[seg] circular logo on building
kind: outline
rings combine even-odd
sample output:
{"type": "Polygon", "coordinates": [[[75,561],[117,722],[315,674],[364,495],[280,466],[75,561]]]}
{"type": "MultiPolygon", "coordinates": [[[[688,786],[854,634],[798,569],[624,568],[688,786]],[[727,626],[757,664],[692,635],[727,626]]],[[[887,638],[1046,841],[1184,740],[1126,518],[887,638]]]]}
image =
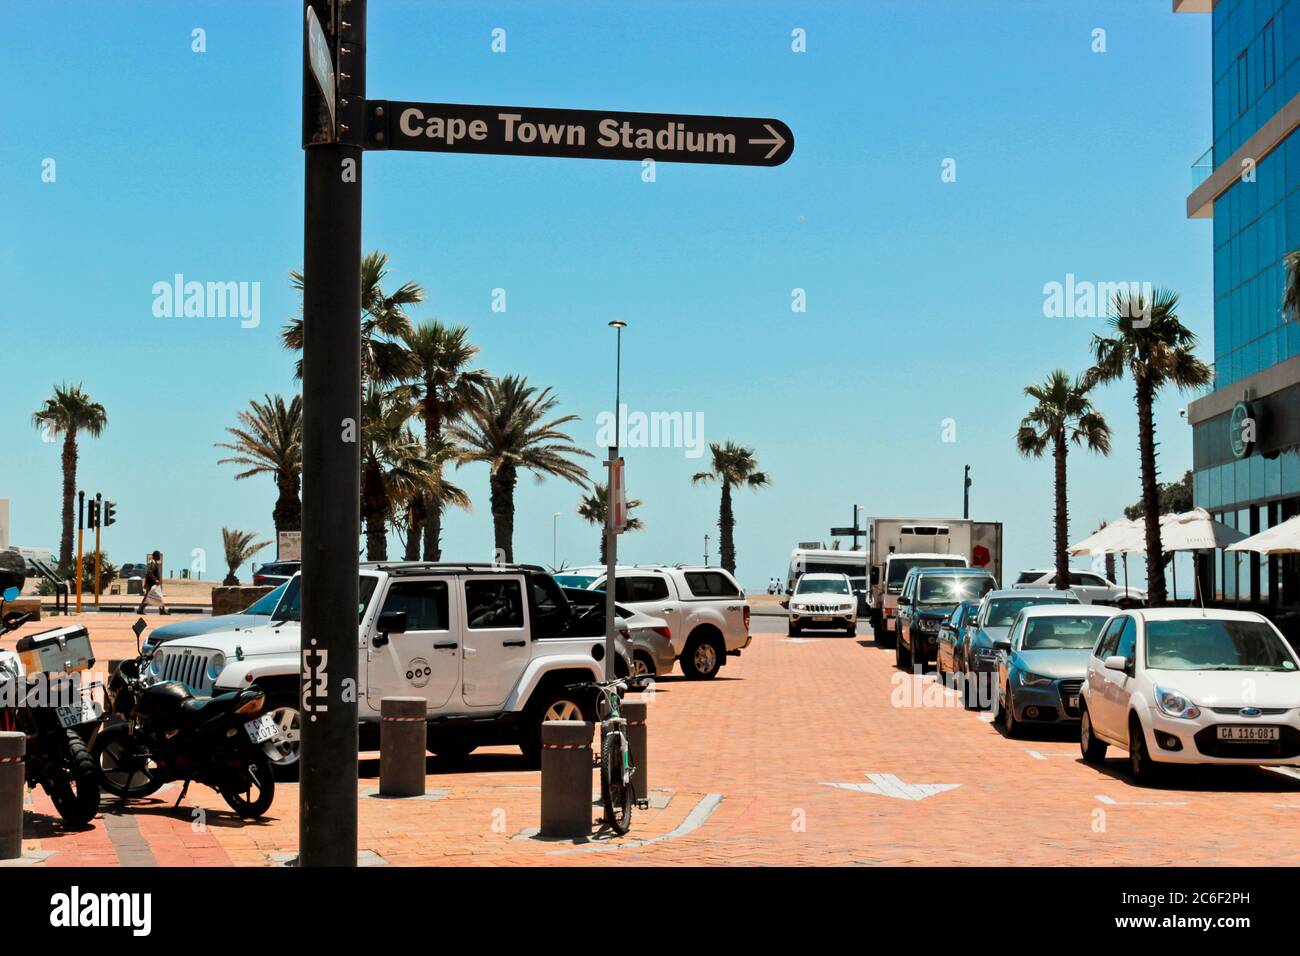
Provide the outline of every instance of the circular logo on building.
{"type": "Polygon", "coordinates": [[[1249,456],[1255,448],[1257,423],[1251,403],[1242,400],[1234,406],[1230,416],[1229,429],[1230,446],[1234,457],[1240,459],[1249,456]]]}
{"type": "Polygon", "coordinates": [[[407,680],[416,688],[424,688],[429,682],[432,671],[428,661],[422,658],[415,658],[408,663],[405,675],[407,680]]]}

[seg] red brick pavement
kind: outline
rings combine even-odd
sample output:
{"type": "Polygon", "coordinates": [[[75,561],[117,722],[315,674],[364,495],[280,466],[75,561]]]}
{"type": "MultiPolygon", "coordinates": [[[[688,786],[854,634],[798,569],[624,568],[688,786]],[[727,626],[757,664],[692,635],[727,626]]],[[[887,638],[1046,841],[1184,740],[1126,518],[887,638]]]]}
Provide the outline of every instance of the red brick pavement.
{"type": "MultiPolygon", "coordinates": [[[[897,675],[890,654],[863,638],[823,637],[792,643],[781,634],[759,633],[741,658],[732,658],[716,681],[697,683],[673,676],[659,682],[650,707],[650,772],[658,807],[637,814],[631,835],[579,845],[530,838],[539,816],[539,781],[510,747],[479,751],[457,772],[443,772],[431,757],[427,799],[394,801],[359,795],[360,845],[390,864],[527,865],[899,864],[1144,865],[1284,864],[1300,862],[1300,846],[1277,836],[1293,829],[1300,806],[1300,779],[1253,769],[1178,774],[1171,787],[1144,790],[1128,783],[1121,752],[1101,772],[1080,762],[1073,733],[1059,733],[1012,741],[926,677],[897,675]],[[957,788],[912,801],[829,786],[868,783],[867,774],[892,774],[904,784],[960,784],[957,788]],[[693,815],[703,816],[712,793],[722,800],[695,830],[675,834],[693,815]],[[898,706],[901,700],[921,701],[929,687],[929,706],[898,706]]],[[[297,787],[282,784],[270,816],[257,824],[237,821],[214,792],[195,785],[182,809],[172,810],[178,791],[170,789],[127,810],[159,865],[268,865],[296,852],[297,787]],[[207,813],[196,822],[192,807],[207,813]]],[[[45,865],[114,864],[119,857],[101,819],[85,832],[66,835],[45,818],[29,818],[29,848],[54,852],[45,865]]],[[[358,794],[377,788],[377,763],[366,760],[358,794]]],[[[780,620],[755,617],[755,630],[773,630],[780,620]]],[[[35,810],[52,814],[43,794],[36,794],[35,810]]]]}

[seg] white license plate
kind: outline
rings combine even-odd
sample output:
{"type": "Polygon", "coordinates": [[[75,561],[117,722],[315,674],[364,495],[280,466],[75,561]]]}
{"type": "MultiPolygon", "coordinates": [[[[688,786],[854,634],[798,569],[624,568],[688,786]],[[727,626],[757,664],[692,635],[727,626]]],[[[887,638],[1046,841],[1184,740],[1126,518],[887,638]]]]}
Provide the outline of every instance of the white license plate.
{"type": "Polygon", "coordinates": [[[1246,742],[1261,742],[1278,741],[1280,737],[1280,728],[1275,726],[1227,725],[1219,725],[1217,729],[1217,739],[1223,741],[1246,742]]]}
{"type": "Polygon", "coordinates": [[[274,738],[279,733],[279,725],[271,716],[267,715],[248,722],[244,725],[247,734],[253,743],[263,743],[274,738]]]}
{"type": "Polygon", "coordinates": [[[1072,709],[1077,709],[1079,706],[1079,695],[1072,695],[1067,698],[1067,706],[1072,709]]]}
{"type": "Polygon", "coordinates": [[[813,622],[830,622],[833,618],[829,615],[813,615],[813,622]]]}
{"type": "Polygon", "coordinates": [[[886,627],[887,631],[895,631],[895,620],[892,618],[888,618],[886,621],[886,627]]]}
{"type": "Polygon", "coordinates": [[[100,716],[100,712],[93,700],[84,700],[78,704],[70,706],[57,708],[56,712],[62,728],[70,728],[83,724],[97,721],[100,716]]]}

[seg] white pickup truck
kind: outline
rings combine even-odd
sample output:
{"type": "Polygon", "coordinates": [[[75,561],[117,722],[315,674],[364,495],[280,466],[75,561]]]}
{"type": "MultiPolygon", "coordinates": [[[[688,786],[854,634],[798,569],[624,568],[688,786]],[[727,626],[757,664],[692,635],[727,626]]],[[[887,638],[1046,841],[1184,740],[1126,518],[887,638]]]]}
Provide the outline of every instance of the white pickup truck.
{"type": "MultiPolygon", "coordinates": [[[[674,651],[686,677],[692,679],[713,679],[728,656],[737,656],[751,642],[750,625],[751,609],[742,589],[730,573],[719,567],[637,566],[616,567],[615,597],[618,603],[667,622],[674,651]]],[[[605,571],[601,568],[597,577],[587,586],[592,590],[605,590],[605,571]]]]}
{"type": "MultiPolygon", "coordinates": [[[[573,609],[554,580],[541,567],[426,563],[382,564],[361,565],[358,643],[358,700],[363,746],[376,737],[382,697],[419,695],[427,700],[430,751],[452,760],[488,743],[515,743],[533,760],[539,754],[541,722],[550,719],[593,719],[595,698],[566,689],[569,685],[604,678],[604,639],[574,626],[573,609]]],[[[282,727],[272,746],[277,772],[288,776],[299,755],[301,606],[300,576],[294,576],[267,624],[172,640],[157,648],[148,672],[154,680],[179,680],[199,694],[219,693],[256,683],[267,692],[267,708],[282,727]]],[[[626,648],[620,647],[620,673],[627,673],[626,648]]]]}

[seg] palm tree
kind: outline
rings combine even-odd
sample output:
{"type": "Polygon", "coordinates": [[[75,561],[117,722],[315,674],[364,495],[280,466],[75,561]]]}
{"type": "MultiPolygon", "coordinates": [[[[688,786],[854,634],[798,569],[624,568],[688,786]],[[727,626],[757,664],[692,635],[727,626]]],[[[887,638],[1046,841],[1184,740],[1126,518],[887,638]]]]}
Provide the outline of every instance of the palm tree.
{"type": "Polygon", "coordinates": [[[361,447],[361,513],[365,526],[367,561],[387,560],[387,530],[400,505],[430,488],[433,464],[426,458],[421,443],[407,424],[414,411],[407,385],[386,392],[374,382],[369,382],[362,408],[361,447]]]}
{"type": "Polygon", "coordinates": [[[1300,250],[1295,250],[1287,253],[1284,258],[1285,270],[1285,282],[1282,309],[1284,316],[1292,320],[1300,319],[1300,250]]]}
{"type": "MultiPolygon", "coordinates": [[[[436,319],[416,326],[404,337],[407,349],[417,367],[414,377],[421,391],[419,398],[426,448],[440,478],[446,454],[440,459],[438,450],[443,444],[443,426],[460,418],[467,408],[478,400],[489,378],[487,371],[468,367],[480,350],[468,341],[469,329],[465,325],[447,326],[436,319]]],[[[418,505],[423,534],[424,560],[436,561],[441,559],[441,516],[447,502],[428,494],[418,505]]],[[[411,555],[409,545],[407,558],[419,557],[411,555]]],[[[417,537],[421,530],[418,525],[415,530],[417,537]]]]}
{"type": "Polygon", "coordinates": [[[712,462],[710,470],[697,473],[692,476],[692,482],[697,483],[715,480],[721,484],[722,489],[718,525],[720,533],[719,548],[721,564],[729,572],[734,574],[736,564],[733,532],[735,522],[732,504],[732,487],[760,488],[770,485],[769,475],[759,471],[754,449],[728,441],[724,444],[710,443],[712,462]]]}
{"type": "Polygon", "coordinates": [[[1069,588],[1067,458],[1070,441],[1105,456],[1110,452],[1110,428],[1086,395],[1090,387],[1077,378],[1073,379],[1063,370],[1055,369],[1043,383],[1025,387],[1025,394],[1036,402],[1034,406],[1021,422],[1016,437],[1017,448],[1023,456],[1039,458],[1050,445],[1055,465],[1055,577],[1057,589],[1069,588]]]}
{"type": "Polygon", "coordinates": [[[447,480],[444,473],[444,465],[458,463],[464,453],[448,439],[443,438],[431,449],[426,441],[423,455],[432,465],[427,486],[401,503],[402,509],[401,526],[405,535],[404,561],[420,561],[421,531],[427,526],[428,516],[426,501],[438,502],[439,513],[449,505],[468,510],[472,507],[468,492],[447,480]]]}
{"type": "MultiPolygon", "coordinates": [[[[604,483],[593,484],[592,493],[584,496],[577,509],[578,516],[601,529],[600,540],[600,564],[605,564],[607,560],[607,537],[604,530],[608,515],[608,485],[604,483]]],[[[641,530],[644,526],[643,520],[631,516],[631,511],[641,506],[642,502],[638,499],[628,499],[626,503],[628,515],[625,525],[625,531],[641,530]]]]}
{"type": "Polygon", "coordinates": [[[238,585],[237,570],[259,551],[271,543],[265,541],[255,543],[256,533],[230,529],[223,527],[222,534],[225,559],[228,566],[228,573],[222,583],[226,586],[238,585]]]}
{"type": "Polygon", "coordinates": [[[504,561],[513,562],[514,492],[520,468],[533,472],[539,481],[546,475],[557,476],[586,488],[588,481],[585,470],[570,458],[578,456],[592,457],[590,452],[574,446],[572,437],[560,430],[560,426],[579,419],[576,415],[566,415],[546,420],[558,403],[549,386],[543,389],[528,385],[525,376],[508,376],[502,379],[490,378],[480,400],[467,408],[461,421],[451,425],[447,431],[465,447],[464,460],[485,462],[490,465],[490,494],[496,550],[504,561]]]}
{"type": "Polygon", "coordinates": [[[66,577],[73,572],[73,549],[74,499],[76,492],[76,474],[78,458],[77,435],[83,431],[91,437],[99,437],[107,424],[107,414],[103,405],[93,400],[83,389],[80,383],[74,386],[66,384],[54,386],[53,394],[33,415],[33,423],[36,428],[47,433],[51,439],[60,434],[64,436],[62,455],[62,524],[59,561],[61,573],[66,577]]]}
{"type": "MultiPolygon", "coordinates": [[[[421,286],[412,282],[406,282],[390,295],[384,293],[381,284],[388,275],[388,254],[376,250],[363,257],[361,272],[361,358],[363,379],[389,385],[415,373],[414,362],[402,343],[402,339],[411,332],[411,325],[403,307],[420,303],[425,295],[421,286]]],[[[288,350],[302,352],[305,333],[304,320],[301,316],[290,320],[281,333],[284,346],[288,350]]],[[[293,286],[301,293],[305,283],[304,275],[292,271],[293,286]]],[[[302,365],[301,358],[296,365],[296,375],[301,379],[302,365]]]]}
{"type": "Polygon", "coordinates": [[[286,403],[284,396],[267,394],[264,402],[250,401],[250,410],[237,412],[238,426],[226,428],[233,440],[214,445],[236,453],[229,457],[219,459],[219,463],[234,464],[244,469],[235,476],[237,480],[264,474],[274,478],[279,493],[272,514],[275,531],[301,531],[302,511],[300,496],[302,465],[303,398],[296,394],[286,403]]]}
{"type": "Polygon", "coordinates": [[[1116,381],[1126,376],[1133,378],[1138,416],[1142,496],[1145,512],[1145,536],[1150,606],[1162,607],[1167,601],[1160,533],[1159,491],[1153,405],[1161,389],[1170,383],[1181,391],[1205,386],[1211,379],[1210,368],[1193,353],[1197,337],[1182,324],[1177,314],[1178,292],[1157,288],[1148,302],[1146,295],[1121,292],[1114,297],[1108,322],[1113,334],[1108,337],[1093,335],[1092,342],[1095,364],[1086,375],[1087,383],[1116,381]]]}

